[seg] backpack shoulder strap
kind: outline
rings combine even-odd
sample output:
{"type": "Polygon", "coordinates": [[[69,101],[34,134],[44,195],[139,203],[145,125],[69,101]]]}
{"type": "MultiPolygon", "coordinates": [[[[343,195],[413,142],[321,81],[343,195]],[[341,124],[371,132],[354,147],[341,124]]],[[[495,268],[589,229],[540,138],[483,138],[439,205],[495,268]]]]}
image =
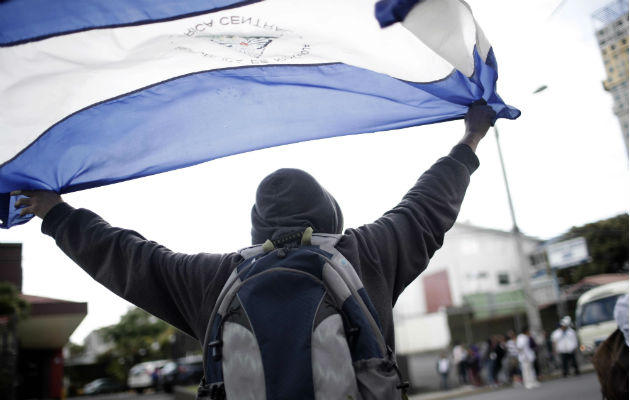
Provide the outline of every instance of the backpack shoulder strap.
{"type": "Polygon", "coordinates": [[[339,234],[332,234],[312,233],[311,244],[319,247],[323,250],[328,251],[326,252],[332,253],[336,252],[335,247],[343,235],[339,234]]]}
{"type": "Polygon", "coordinates": [[[256,245],[248,247],[238,250],[238,253],[242,256],[244,260],[251,258],[264,253],[263,246],[264,245],[256,245]]]}

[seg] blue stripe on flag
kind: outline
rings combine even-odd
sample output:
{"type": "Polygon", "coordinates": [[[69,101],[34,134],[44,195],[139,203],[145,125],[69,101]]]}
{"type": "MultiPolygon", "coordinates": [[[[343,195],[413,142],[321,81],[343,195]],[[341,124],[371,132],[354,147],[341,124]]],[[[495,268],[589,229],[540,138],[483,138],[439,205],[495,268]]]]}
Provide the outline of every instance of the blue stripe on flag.
{"type": "Polygon", "coordinates": [[[161,1],[149,0],[80,0],[10,0],[0,2],[0,47],[18,44],[64,34],[72,33],[97,28],[107,28],[162,21],[225,9],[234,6],[239,6],[260,0],[188,0],[184,1],[176,0],[161,1]]]}
{"type": "MultiPolygon", "coordinates": [[[[501,117],[513,119],[519,116],[519,111],[504,104],[495,92],[496,71],[492,67],[494,62],[484,63],[475,50],[476,68],[472,79],[456,71],[443,80],[429,83],[406,82],[375,72],[343,64],[296,66],[256,66],[200,72],[169,80],[92,106],[73,114],[51,127],[16,157],[0,166],[0,194],[19,189],[46,189],[64,193],[141,177],[188,166],[225,156],[278,145],[329,137],[395,129],[461,118],[466,114],[469,104],[481,98],[485,99],[501,117]]],[[[6,227],[25,222],[8,203],[14,201],[6,195],[0,199],[0,215],[6,227]]]]}
{"type": "Polygon", "coordinates": [[[393,24],[397,22],[402,22],[413,7],[423,0],[379,0],[375,6],[375,15],[381,27],[385,27],[393,24]]]}

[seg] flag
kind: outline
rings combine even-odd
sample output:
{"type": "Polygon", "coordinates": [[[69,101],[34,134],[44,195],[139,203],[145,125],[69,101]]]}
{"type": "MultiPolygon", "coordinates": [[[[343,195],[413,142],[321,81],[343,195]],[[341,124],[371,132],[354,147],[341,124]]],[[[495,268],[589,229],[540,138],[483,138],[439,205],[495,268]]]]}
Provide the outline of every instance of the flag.
{"type": "Polygon", "coordinates": [[[497,66],[493,51],[467,4],[460,0],[384,1],[377,3],[361,0],[277,0],[255,1],[215,0],[107,0],[9,0],[0,3],[0,218],[5,228],[28,221],[14,210],[15,197],[8,194],[14,190],[45,189],[65,193],[151,175],[247,151],[307,140],[401,128],[462,118],[472,102],[483,98],[501,118],[516,119],[521,112],[505,104],[496,92],[497,66]]]}

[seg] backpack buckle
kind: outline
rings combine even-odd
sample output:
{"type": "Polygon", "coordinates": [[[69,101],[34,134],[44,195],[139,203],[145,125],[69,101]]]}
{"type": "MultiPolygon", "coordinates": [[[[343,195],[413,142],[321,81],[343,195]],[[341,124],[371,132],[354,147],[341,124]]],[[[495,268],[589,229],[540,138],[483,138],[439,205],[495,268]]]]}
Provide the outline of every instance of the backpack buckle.
{"type": "Polygon", "coordinates": [[[214,361],[220,361],[222,357],[222,350],[221,352],[222,344],[222,340],[218,339],[209,343],[208,345],[212,350],[212,357],[214,361]]]}

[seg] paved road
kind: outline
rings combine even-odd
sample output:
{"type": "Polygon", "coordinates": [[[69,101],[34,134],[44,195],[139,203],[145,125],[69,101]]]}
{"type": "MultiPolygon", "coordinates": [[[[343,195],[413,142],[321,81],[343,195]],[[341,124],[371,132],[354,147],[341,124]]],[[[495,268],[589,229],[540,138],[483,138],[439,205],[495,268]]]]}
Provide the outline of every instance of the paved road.
{"type": "Polygon", "coordinates": [[[129,392],[100,395],[87,396],[83,396],[79,397],[69,398],[69,400],[173,400],[175,395],[163,393],[154,393],[138,394],[132,391],[129,392]]]}
{"type": "Polygon", "coordinates": [[[600,387],[595,373],[586,373],[579,376],[571,376],[567,378],[560,378],[548,381],[542,382],[539,388],[528,390],[522,387],[508,388],[493,390],[487,390],[470,394],[463,392],[454,391],[450,392],[439,392],[428,394],[412,396],[412,400],[460,399],[469,400],[538,400],[547,399],[570,400],[600,400],[602,397],[600,391],[600,387]]]}
{"type": "MultiPolygon", "coordinates": [[[[572,376],[565,379],[560,378],[550,381],[542,382],[539,388],[528,390],[521,387],[490,390],[468,394],[456,391],[450,392],[441,392],[421,395],[411,396],[411,400],[441,399],[488,400],[542,400],[547,399],[570,400],[600,400],[601,396],[599,384],[595,373],[587,373],[577,377],[572,376]]],[[[114,394],[74,398],[76,400],[174,400],[174,395],[162,393],[148,393],[139,395],[134,392],[126,392],[114,394]]]]}

